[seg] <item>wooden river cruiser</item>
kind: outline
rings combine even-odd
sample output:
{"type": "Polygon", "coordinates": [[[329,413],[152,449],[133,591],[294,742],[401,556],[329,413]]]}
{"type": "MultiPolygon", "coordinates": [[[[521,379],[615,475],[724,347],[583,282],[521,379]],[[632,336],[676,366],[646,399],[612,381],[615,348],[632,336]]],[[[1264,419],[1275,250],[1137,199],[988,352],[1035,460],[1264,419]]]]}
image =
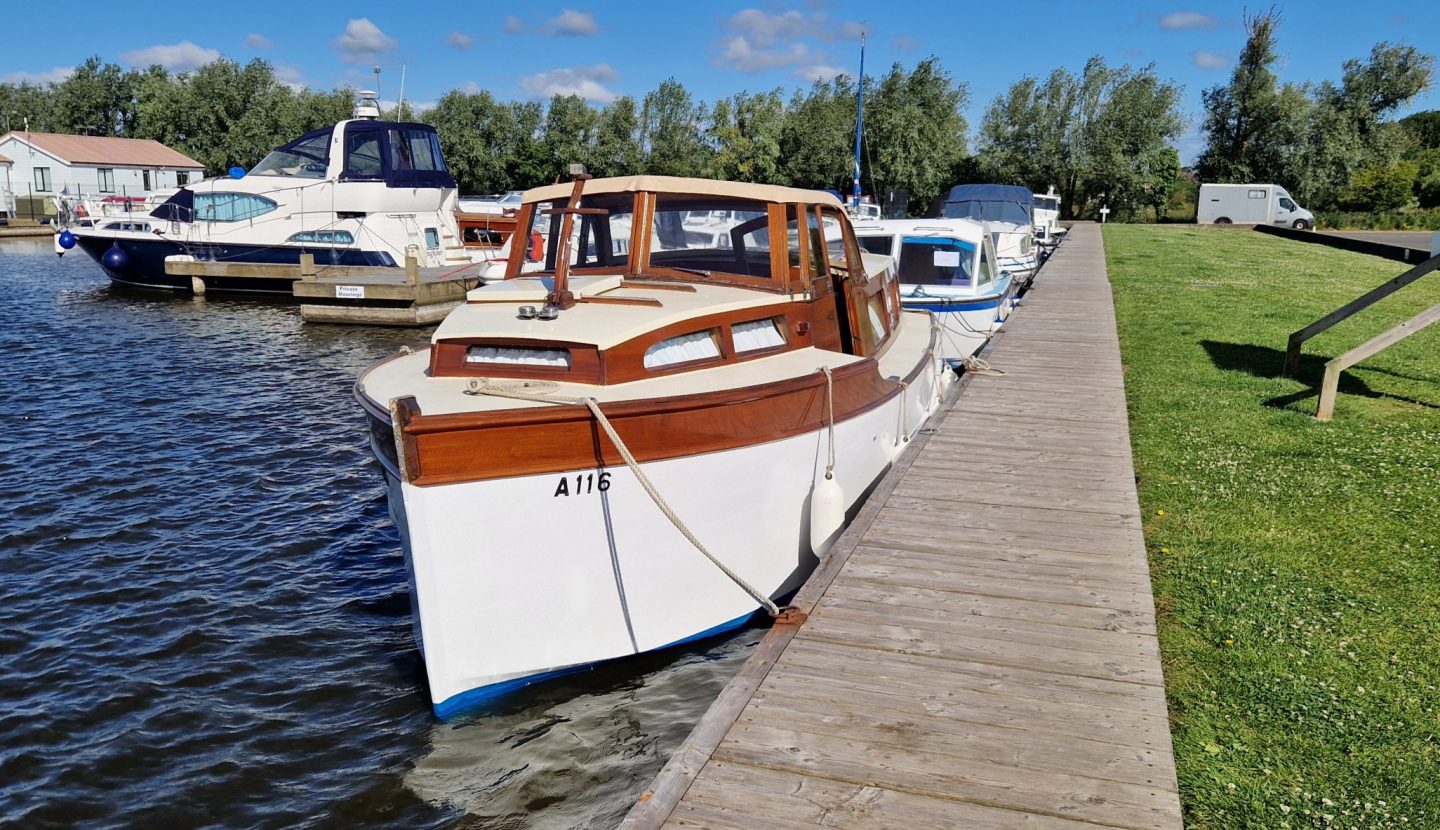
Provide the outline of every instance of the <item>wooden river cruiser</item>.
{"type": "Polygon", "coordinates": [[[538,679],[736,628],[801,585],[863,497],[933,411],[952,376],[938,356],[939,334],[930,313],[904,311],[888,258],[862,253],[840,202],[829,194],[781,187],[650,176],[590,180],[582,174],[575,182],[529,190],[517,216],[517,239],[543,234],[543,263],[512,256],[505,279],[476,288],[434,333],[430,347],[386,359],[365,370],[356,386],[406,553],[419,642],[436,713],[445,718],[538,679]],[[725,233],[694,233],[685,223],[700,210],[730,217],[725,233]]]}

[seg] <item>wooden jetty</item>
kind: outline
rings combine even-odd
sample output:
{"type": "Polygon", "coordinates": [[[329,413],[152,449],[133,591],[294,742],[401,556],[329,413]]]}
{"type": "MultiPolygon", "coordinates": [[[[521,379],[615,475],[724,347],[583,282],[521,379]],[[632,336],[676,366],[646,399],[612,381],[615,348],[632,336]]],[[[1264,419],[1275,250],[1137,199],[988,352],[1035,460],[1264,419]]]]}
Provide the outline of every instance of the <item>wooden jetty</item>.
{"type": "Polygon", "coordinates": [[[1079,223],[1045,267],[1035,288],[985,356],[1004,375],[970,377],[963,392],[899,460],[795,599],[808,621],[773,627],[629,814],[622,828],[979,828],[1179,830],[1181,819],[1147,564],[1132,467],[1120,356],[1099,226],[1079,223]]]}
{"type": "Polygon", "coordinates": [[[421,267],[410,257],[404,267],[318,265],[308,253],[299,264],[267,264],[174,260],[166,261],[166,274],[190,277],[198,295],[205,293],[205,280],[217,277],[239,277],[274,280],[278,283],[289,283],[292,295],[301,302],[301,317],[304,322],[402,326],[422,326],[439,322],[454,308],[465,301],[466,292],[478,284],[478,272],[488,263],[480,262],[442,267],[421,267]]]}

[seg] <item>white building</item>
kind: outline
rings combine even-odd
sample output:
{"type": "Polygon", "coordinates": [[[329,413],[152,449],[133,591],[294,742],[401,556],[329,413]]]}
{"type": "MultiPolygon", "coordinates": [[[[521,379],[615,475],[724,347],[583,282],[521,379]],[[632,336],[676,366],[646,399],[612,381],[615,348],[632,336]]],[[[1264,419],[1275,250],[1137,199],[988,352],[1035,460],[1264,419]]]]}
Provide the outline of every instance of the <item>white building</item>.
{"type": "Polygon", "coordinates": [[[4,155],[0,155],[0,218],[6,218],[14,216],[15,208],[11,172],[14,163],[4,155]]]}
{"type": "MultiPolygon", "coordinates": [[[[143,197],[155,190],[175,187],[203,179],[204,168],[200,163],[154,140],[13,131],[0,136],[0,156],[12,161],[9,171],[9,190],[21,216],[49,201],[49,197],[64,192],[100,197],[113,196],[143,197]]],[[[0,173],[0,183],[6,180],[0,173]]]]}

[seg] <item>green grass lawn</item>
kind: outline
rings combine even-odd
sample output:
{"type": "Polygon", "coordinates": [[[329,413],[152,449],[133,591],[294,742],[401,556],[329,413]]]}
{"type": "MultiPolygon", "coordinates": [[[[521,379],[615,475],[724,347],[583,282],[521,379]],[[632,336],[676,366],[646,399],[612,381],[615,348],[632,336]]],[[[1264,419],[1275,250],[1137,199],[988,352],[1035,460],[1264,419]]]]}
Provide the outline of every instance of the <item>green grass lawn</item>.
{"type": "Polygon", "coordinates": [[[1115,291],[1141,503],[1155,589],[1181,793],[1188,828],[1440,828],[1440,396],[1440,326],[1434,326],[1353,369],[1343,378],[1333,423],[1312,419],[1323,362],[1440,300],[1440,274],[1430,276],[1309,342],[1299,381],[1278,377],[1288,333],[1403,271],[1405,265],[1245,231],[1109,225],[1104,232],[1110,276],[1115,291]]]}

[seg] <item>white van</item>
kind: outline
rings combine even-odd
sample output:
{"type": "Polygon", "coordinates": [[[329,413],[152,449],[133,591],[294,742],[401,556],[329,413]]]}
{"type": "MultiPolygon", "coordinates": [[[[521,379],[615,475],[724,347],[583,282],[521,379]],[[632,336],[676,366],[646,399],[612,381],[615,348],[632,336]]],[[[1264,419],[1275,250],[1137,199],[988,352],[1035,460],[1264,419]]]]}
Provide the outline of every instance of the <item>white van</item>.
{"type": "Polygon", "coordinates": [[[1198,191],[1197,224],[1263,224],[1290,227],[1301,230],[1314,228],[1314,217],[1311,212],[1298,206],[1285,189],[1274,184],[1202,184],[1198,191]]]}

